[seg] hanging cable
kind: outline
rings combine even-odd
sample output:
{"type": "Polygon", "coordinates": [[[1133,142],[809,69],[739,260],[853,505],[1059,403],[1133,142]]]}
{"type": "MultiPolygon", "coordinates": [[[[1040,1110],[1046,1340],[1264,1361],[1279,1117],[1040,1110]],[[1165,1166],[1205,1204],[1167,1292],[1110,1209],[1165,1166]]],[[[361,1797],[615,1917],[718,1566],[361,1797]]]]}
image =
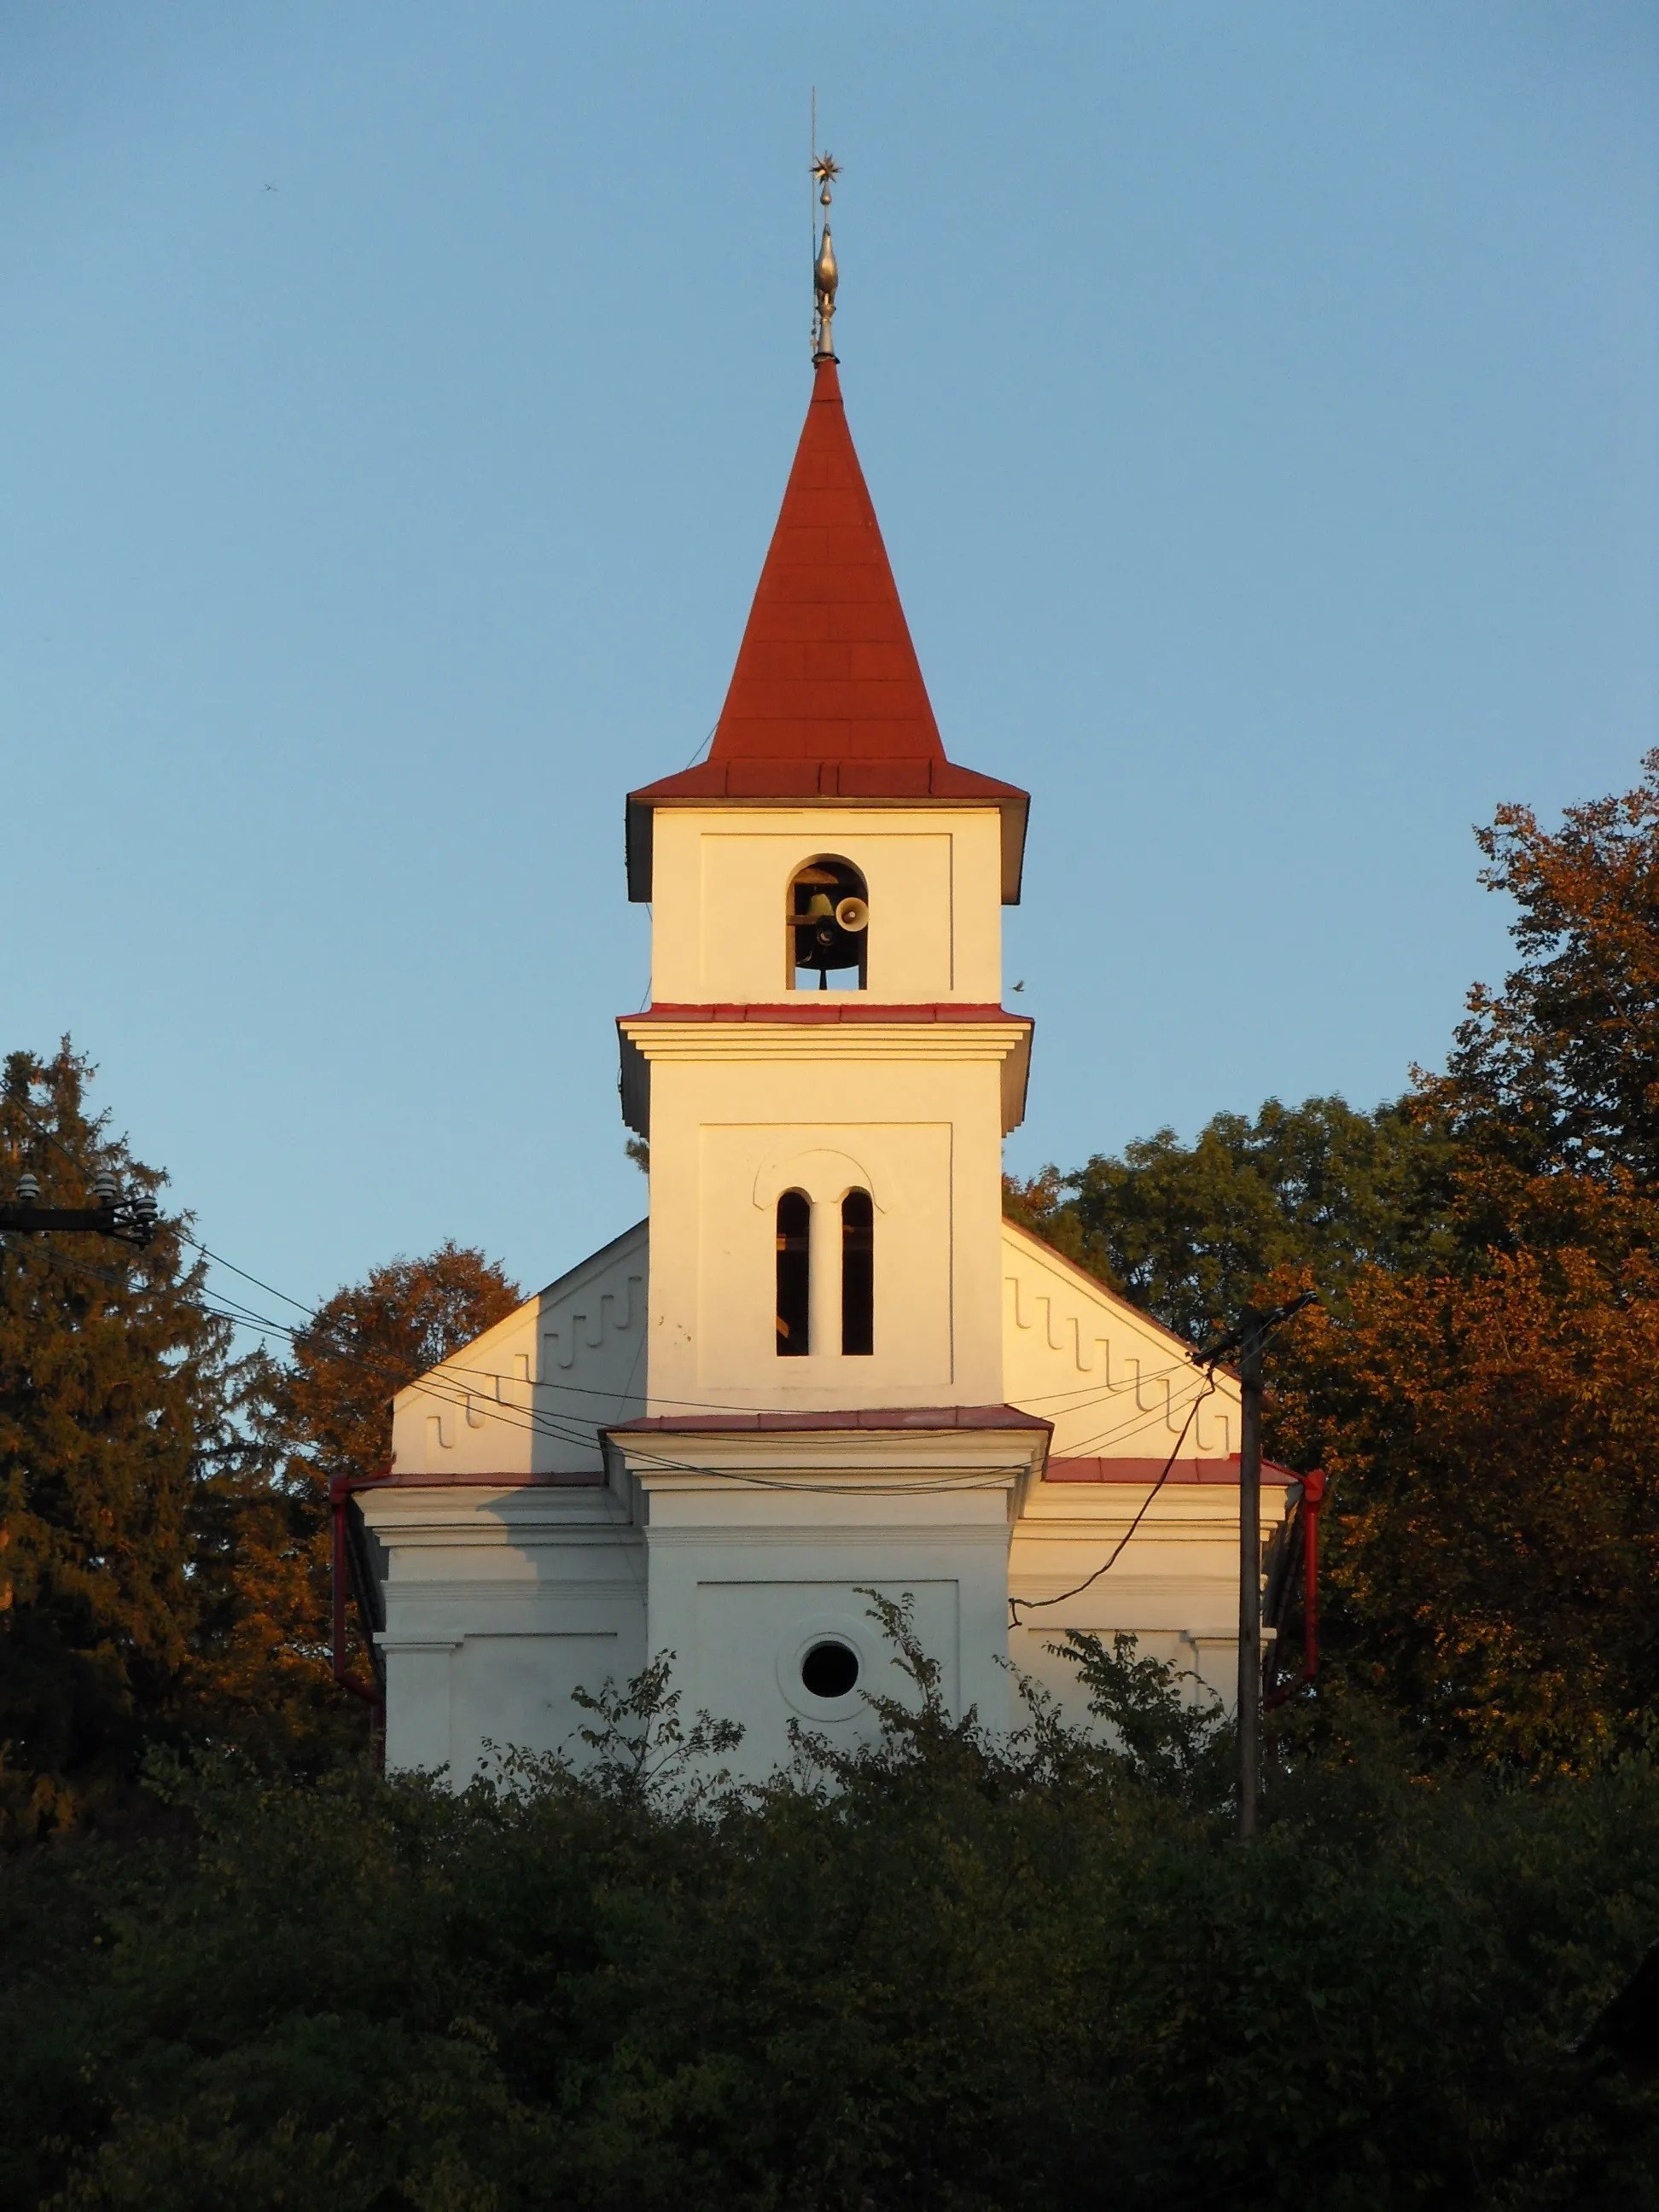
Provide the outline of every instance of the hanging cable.
{"type": "Polygon", "coordinates": [[[1126,1531],[1104,1564],[1076,1587],[1044,1600],[1030,1600],[1010,1597],[1010,1629],[1019,1627],[1021,1610],[1042,1609],[1066,1601],[1088,1589],[1114,1566],[1166,1482],[1176,1460],[1199,1404],[1216,1389],[1212,1378],[1206,1390],[1198,1395],[1189,1407],[1186,1421],[1160,1473],[1126,1531]]]}

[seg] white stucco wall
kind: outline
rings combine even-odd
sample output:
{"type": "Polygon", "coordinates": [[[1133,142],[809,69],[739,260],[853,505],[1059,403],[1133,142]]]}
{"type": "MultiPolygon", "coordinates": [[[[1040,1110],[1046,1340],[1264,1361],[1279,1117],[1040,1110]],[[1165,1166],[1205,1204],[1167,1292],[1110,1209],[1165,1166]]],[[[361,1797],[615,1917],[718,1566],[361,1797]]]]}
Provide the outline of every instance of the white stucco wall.
{"type": "Polygon", "coordinates": [[[1009,1402],[1042,1414],[1054,1423],[1054,1456],[1162,1457],[1176,1444],[1190,1409],[1194,1418],[1182,1446],[1182,1456],[1225,1457],[1238,1449],[1238,1382],[1224,1368],[1206,1381],[1183,1341],[1017,1224],[1002,1219],[999,1237],[1003,1283],[1002,1338],[1005,1386],[1009,1402]]]}
{"type": "Polygon", "coordinates": [[[393,1401],[392,1465],[399,1474],[526,1474],[600,1469],[599,1429],[645,1410],[648,1224],[643,1220],[535,1295],[447,1361],[397,1395],[393,1401]]]}
{"type": "Polygon", "coordinates": [[[923,807],[859,805],[676,807],[658,809],[654,826],[652,997],[658,1004],[772,1003],[793,994],[784,927],[788,888],[799,867],[826,854],[850,860],[866,879],[871,916],[866,1000],[872,1002],[997,1004],[1000,999],[1000,816],[995,807],[953,806],[935,802],[923,807]]]}
{"type": "Polygon", "coordinates": [[[642,1496],[648,1553],[648,1641],[653,1650],[673,1650],[685,1703],[740,1722],[746,1731],[737,1768],[761,1776],[788,1758],[791,1718],[844,1743],[871,1737],[875,1729],[863,1690],[903,1693],[904,1680],[871,1616],[870,1588],[894,1599],[912,1596],[917,1633],[942,1668],[941,1689],[953,1712],[975,1705],[998,1724],[1009,1711],[1009,1680],[1004,1666],[1006,1551],[1011,1498],[1041,1456],[1042,1436],[1029,1431],[987,1434],[920,1433],[629,1437],[618,1447],[642,1496]],[[800,1660],[811,1644],[829,1636],[848,1645],[860,1658],[860,1688],[833,1703],[812,1696],[800,1679],[800,1660]]]}
{"type": "MultiPolygon", "coordinates": [[[[1238,1601],[1238,1495],[1236,1479],[1216,1480],[1238,1447],[1239,1385],[1224,1370],[1206,1378],[1181,1340],[1014,1224],[1002,1224],[1005,1297],[1003,1346],[1008,1401],[1054,1422],[1051,1462],[1093,1462],[1113,1480],[1039,1483],[1030,1488],[1012,1530],[1007,1571],[1010,1597],[1034,1602],[1008,1632],[1010,1661],[1054,1692],[1068,1711],[1082,1718],[1074,1670],[1053,1649],[1068,1630],[1136,1635],[1139,1649],[1180,1668],[1194,1698],[1212,1691],[1231,1706],[1237,1692],[1238,1601]],[[1176,1474],[1200,1461],[1205,1480],[1171,1480],[1153,1495],[1157,1472],[1179,1445],[1176,1474]],[[1144,1507],[1145,1514],[1115,1564],[1087,1589],[1068,1595],[1111,1556],[1144,1507]]],[[[1284,1518],[1287,1493],[1283,1482],[1267,1481],[1261,1494],[1264,1540],[1284,1518]]]]}
{"type": "Polygon", "coordinates": [[[360,1494],[359,1507],[390,1563],[385,1589],[386,1626],[378,1639],[386,1663],[386,1760],[391,1770],[443,1768],[461,1784],[486,1759],[489,1743],[539,1751],[580,1750],[573,1734],[582,1720],[569,1692],[636,1673],[646,1656],[645,1562],[642,1534],[606,1487],[591,1481],[578,1486],[538,1483],[511,1486],[463,1482],[424,1488],[398,1485],[360,1494]]]}
{"type": "MultiPolygon", "coordinates": [[[[791,1717],[844,1741],[870,1732],[868,1709],[858,1694],[831,1707],[803,1690],[799,1660],[810,1641],[833,1634],[860,1652],[866,1686],[899,1686],[860,1587],[915,1596],[918,1630],[942,1662],[953,1709],[973,1704],[994,1723],[1016,1717],[1005,1658],[1051,1687],[1073,1717],[1085,1718],[1073,1671],[1052,1650],[1066,1628],[1126,1632],[1231,1703],[1236,1673],[1237,1491],[1229,1480],[1172,1481],[1158,1493],[1115,1566],[1085,1592],[1009,1623],[1008,1600],[1060,1597],[1101,1567],[1152,1492],[1147,1465],[1170,1454],[1199,1377],[1179,1342],[1012,1224],[996,1226],[1004,1303],[1000,1357],[1011,1403],[1056,1425],[1054,1459],[1112,1463],[1127,1481],[1038,1481],[1030,1435],[661,1436],[635,1442],[614,1458],[608,1483],[489,1485],[477,1472],[429,1462],[441,1487],[396,1486],[367,1494],[362,1508],[387,1554],[388,1759],[395,1766],[445,1766],[462,1778],[484,1757],[484,1740],[579,1751],[571,1687],[626,1677],[657,1650],[674,1650],[684,1699],[744,1725],[738,1771],[760,1776],[787,1755],[791,1717]]],[[[555,1317],[547,1337],[582,1345],[554,1403],[571,1407],[570,1375],[617,1377],[629,1327],[562,1335],[562,1322],[609,1294],[604,1286],[649,1273],[642,1226],[607,1248],[462,1354],[459,1369],[475,1381],[493,1370],[527,1313],[555,1317]]],[[[1224,1375],[1181,1459],[1223,1460],[1236,1441],[1237,1385],[1224,1375]]],[[[1264,1532],[1283,1515],[1285,1488],[1264,1489],[1264,1532]]],[[[427,1437],[419,1392],[410,1396],[416,1446],[427,1437]]]]}
{"type": "Polygon", "coordinates": [[[884,1055],[872,1056],[864,1030],[805,1029],[750,1038],[744,1054],[710,1059],[693,1042],[653,1062],[650,1398],[653,1412],[711,1403],[759,1409],[1001,1402],[1000,1197],[1001,1062],[1012,1042],[1006,1028],[965,1024],[905,1040],[883,1036],[884,1055]],[[823,1318],[807,1358],[780,1358],[775,1326],[777,1197],[793,1188],[813,1200],[815,1291],[823,1318]],[[876,1308],[873,1354],[848,1359],[839,1353],[839,1202],[853,1186],[870,1189],[875,1204],[876,1308]]]}
{"type": "MultiPolygon", "coordinates": [[[[361,1503],[385,1553],[389,1762],[472,1772],[488,1741],[574,1752],[580,1717],[569,1696],[672,1650],[682,1697],[745,1728],[738,1771],[762,1776],[787,1755],[791,1717],[849,1740],[872,1727],[861,1694],[827,1705],[799,1681],[802,1650],[830,1634],[859,1654],[864,1686],[898,1686],[860,1586],[915,1596],[918,1631],[941,1662],[948,1701],[1000,1725],[1016,1717],[1006,1661],[1046,1681],[1079,1718],[1074,1676],[1050,1648],[1066,1628],[1128,1632],[1231,1699],[1236,1663],[1237,1492],[1225,1463],[1237,1447],[1237,1386],[1200,1377],[1185,1346],[1000,1216],[1001,1137],[1022,1111],[1030,1025],[993,1012],[1000,990],[1000,819],[993,807],[664,808],[656,817],[653,1009],[621,1021],[626,1110],[651,1139],[650,1216],[397,1398],[392,1480],[361,1503]],[[791,997],[784,927],[787,884],[805,860],[831,854],[864,872],[872,909],[868,991],[791,997]],[[779,1358],[775,1325],[777,1200],[793,1188],[811,1200],[814,1231],[811,1356],[779,1358]],[[874,1353],[840,1353],[840,1201],[850,1188],[869,1189],[874,1204],[874,1353]],[[1007,1405],[1054,1425],[1048,1480],[1039,1478],[1048,1437],[1034,1424],[957,1425],[952,1409],[1007,1405]],[[840,1416],[841,1429],[765,1431],[745,1416],[840,1416]],[[940,1420],[868,1429],[848,1417],[933,1407],[940,1420]],[[618,1433],[602,1454],[599,1431],[648,1413],[677,1429],[618,1433]],[[1091,1582],[1145,1506],[1123,1557],[1091,1582]],[[1177,1468],[1154,1495],[1156,1470],[1174,1453],[1177,1468]]],[[[1283,1488],[1267,1489],[1264,1523],[1283,1512],[1283,1488]]]]}

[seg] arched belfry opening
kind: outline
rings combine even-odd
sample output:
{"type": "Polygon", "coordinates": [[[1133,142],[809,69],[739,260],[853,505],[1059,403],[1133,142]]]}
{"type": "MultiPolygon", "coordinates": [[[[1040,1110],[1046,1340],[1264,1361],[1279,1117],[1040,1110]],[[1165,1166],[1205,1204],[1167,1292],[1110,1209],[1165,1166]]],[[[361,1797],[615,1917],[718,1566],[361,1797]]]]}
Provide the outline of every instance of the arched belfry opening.
{"type": "Polygon", "coordinates": [[[862,873],[848,861],[831,855],[811,859],[794,874],[788,889],[785,917],[787,980],[789,989],[828,989],[834,975],[840,988],[867,988],[867,957],[870,917],[866,887],[862,873]]]}
{"type": "Polygon", "coordinates": [[[776,1208],[776,1353],[781,1357],[806,1357],[810,1350],[811,1203],[805,1192],[792,1188],[781,1195],[776,1208]]]}

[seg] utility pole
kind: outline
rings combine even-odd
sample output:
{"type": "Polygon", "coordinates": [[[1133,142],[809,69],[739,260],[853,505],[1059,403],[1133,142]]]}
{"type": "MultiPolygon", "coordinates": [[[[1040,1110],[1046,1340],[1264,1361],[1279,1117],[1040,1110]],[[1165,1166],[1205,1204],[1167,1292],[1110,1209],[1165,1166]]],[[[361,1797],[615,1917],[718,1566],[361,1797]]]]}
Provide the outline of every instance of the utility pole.
{"type": "Polygon", "coordinates": [[[155,1200],[146,1194],[124,1199],[113,1173],[106,1169],[99,1173],[94,1186],[94,1206],[75,1208],[40,1206],[38,1179],[30,1172],[20,1177],[14,1203],[0,1203],[0,1230],[32,1234],[63,1231],[99,1233],[141,1248],[149,1245],[156,1230],[158,1211],[155,1200]]]}
{"type": "Polygon", "coordinates": [[[1247,1305],[1236,1328],[1198,1356],[1200,1365],[1210,1368],[1228,1352],[1237,1351],[1241,1388],[1239,1626],[1237,1711],[1239,1761],[1237,1832],[1240,1841],[1249,1841],[1255,1835],[1259,1800],[1262,1662],[1261,1604],[1261,1444],[1264,1346],[1269,1334],[1317,1298],[1310,1291],[1264,1312],[1247,1305]]]}
{"type": "Polygon", "coordinates": [[[1242,1318],[1239,1366],[1241,1392],[1239,1640],[1237,1709],[1239,1751],[1237,1832],[1241,1842],[1249,1840],[1255,1833],[1260,1773],[1260,1733],[1262,1675],[1261,1619],[1261,1431],[1262,1387],[1262,1317],[1254,1307],[1247,1307],[1242,1318]]]}

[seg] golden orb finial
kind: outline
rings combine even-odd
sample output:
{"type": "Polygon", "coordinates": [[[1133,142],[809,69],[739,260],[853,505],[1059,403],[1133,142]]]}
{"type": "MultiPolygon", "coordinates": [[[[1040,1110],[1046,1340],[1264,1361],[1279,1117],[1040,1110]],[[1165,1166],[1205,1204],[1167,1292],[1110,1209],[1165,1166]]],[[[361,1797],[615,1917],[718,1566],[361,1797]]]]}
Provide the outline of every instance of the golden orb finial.
{"type": "Polygon", "coordinates": [[[832,334],[838,276],[829,216],[832,182],[841,174],[841,167],[827,151],[814,156],[811,173],[820,183],[819,204],[824,210],[814,264],[814,279],[817,309],[813,333],[813,360],[835,360],[832,334]]]}

